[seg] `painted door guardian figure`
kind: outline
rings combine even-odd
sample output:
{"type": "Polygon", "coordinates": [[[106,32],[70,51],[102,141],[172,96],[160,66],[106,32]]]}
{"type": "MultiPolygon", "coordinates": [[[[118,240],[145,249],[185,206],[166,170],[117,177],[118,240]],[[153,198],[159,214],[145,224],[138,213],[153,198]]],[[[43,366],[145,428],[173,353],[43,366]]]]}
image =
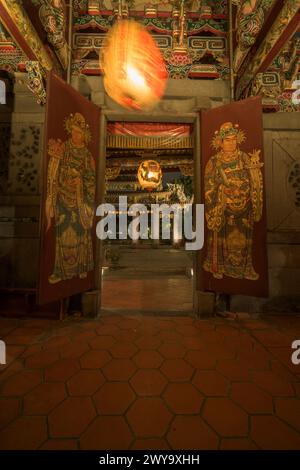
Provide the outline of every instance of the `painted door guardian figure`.
{"type": "Polygon", "coordinates": [[[246,279],[254,281],[258,279],[259,275],[255,270],[252,263],[252,246],[254,225],[262,218],[263,200],[263,181],[261,169],[263,165],[260,161],[260,149],[248,154],[242,151],[239,146],[245,141],[245,133],[239,129],[239,125],[228,122],[222,125],[219,131],[216,131],[212,144],[217,153],[210,158],[206,166],[204,179],[206,220],[208,229],[207,254],[204,264],[204,269],[212,274],[216,279],[221,279],[225,276],[241,279],[246,279]]]}
{"type": "Polygon", "coordinates": [[[87,146],[91,139],[89,127],[84,118],[79,112],[71,115],[65,120],[65,128],[70,137],[65,143],[60,140],[49,139],[48,146],[48,152],[50,159],[48,165],[46,210],[47,232],[54,221],[55,228],[55,260],[52,274],[48,278],[50,285],[76,277],[83,279],[87,277],[88,272],[94,269],[92,238],[91,231],[93,223],[95,194],[95,163],[87,146]]]}

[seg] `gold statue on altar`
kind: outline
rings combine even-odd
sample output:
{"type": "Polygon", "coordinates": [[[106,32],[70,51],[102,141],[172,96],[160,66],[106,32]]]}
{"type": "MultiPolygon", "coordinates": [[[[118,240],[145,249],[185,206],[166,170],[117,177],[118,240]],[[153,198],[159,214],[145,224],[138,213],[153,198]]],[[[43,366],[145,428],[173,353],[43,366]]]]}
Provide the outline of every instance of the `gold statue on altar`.
{"type": "Polygon", "coordinates": [[[203,267],[217,279],[221,279],[225,276],[256,281],[259,277],[253,266],[252,249],[254,224],[261,219],[263,207],[263,178],[261,169],[263,165],[260,161],[261,150],[255,150],[249,154],[242,151],[239,146],[245,141],[245,133],[240,129],[238,124],[234,125],[230,122],[225,122],[215,134],[211,145],[218,152],[210,158],[205,169],[204,185],[205,195],[205,212],[208,231],[207,252],[203,267]]]}
{"type": "Polygon", "coordinates": [[[48,165],[47,182],[46,214],[47,226],[46,230],[50,229],[53,219],[55,226],[55,259],[53,271],[48,279],[50,284],[53,284],[76,277],[83,279],[87,277],[88,272],[94,269],[92,237],[91,230],[93,226],[95,194],[95,162],[87,146],[91,138],[89,127],[84,117],[79,113],[70,115],[65,121],[65,128],[70,137],[64,143],[59,139],[49,139],[48,150],[50,157],[48,165]]]}

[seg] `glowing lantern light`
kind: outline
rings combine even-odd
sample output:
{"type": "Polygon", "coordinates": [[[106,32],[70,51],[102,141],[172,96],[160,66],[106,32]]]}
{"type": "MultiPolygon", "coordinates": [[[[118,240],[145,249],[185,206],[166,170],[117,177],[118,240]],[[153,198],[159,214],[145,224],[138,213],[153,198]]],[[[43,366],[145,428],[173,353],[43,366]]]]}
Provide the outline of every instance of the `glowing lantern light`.
{"type": "Polygon", "coordinates": [[[101,65],[104,75],[104,87],[109,96],[124,107],[135,109],[152,109],[161,98],[165,89],[167,77],[167,73],[164,61],[154,40],[144,27],[132,20],[118,20],[108,33],[101,60],[101,65]]]}
{"type": "Polygon", "coordinates": [[[161,184],[162,178],[162,171],[159,163],[153,160],[146,160],[148,161],[143,161],[140,165],[138,169],[138,179],[142,189],[146,189],[151,190],[157,188],[161,184]]]}

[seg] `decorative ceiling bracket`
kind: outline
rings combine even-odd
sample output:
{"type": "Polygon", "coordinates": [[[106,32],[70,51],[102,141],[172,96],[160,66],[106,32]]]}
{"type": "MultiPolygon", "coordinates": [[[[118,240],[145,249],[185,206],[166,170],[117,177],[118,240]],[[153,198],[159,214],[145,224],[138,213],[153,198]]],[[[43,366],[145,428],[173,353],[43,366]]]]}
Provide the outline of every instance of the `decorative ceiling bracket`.
{"type": "Polygon", "coordinates": [[[241,65],[252,47],[255,43],[258,36],[265,22],[265,13],[271,9],[274,5],[276,0],[233,0],[233,4],[237,5],[236,26],[236,32],[237,46],[235,50],[233,64],[234,72],[237,73],[241,65]]]}
{"type": "Polygon", "coordinates": [[[47,34],[48,41],[52,46],[64,70],[66,70],[68,66],[68,45],[66,39],[66,30],[67,18],[65,1],[50,0],[39,0],[40,5],[39,14],[41,22],[47,34]]]}
{"type": "Polygon", "coordinates": [[[37,61],[27,61],[25,65],[26,65],[27,77],[28,80],[27,85],[30,91],[34,93],[37,99],[37,104],[44,105],[46,102],[46,91],[45,87],[44,82],[45,73],[44,72],[37,61]]]}

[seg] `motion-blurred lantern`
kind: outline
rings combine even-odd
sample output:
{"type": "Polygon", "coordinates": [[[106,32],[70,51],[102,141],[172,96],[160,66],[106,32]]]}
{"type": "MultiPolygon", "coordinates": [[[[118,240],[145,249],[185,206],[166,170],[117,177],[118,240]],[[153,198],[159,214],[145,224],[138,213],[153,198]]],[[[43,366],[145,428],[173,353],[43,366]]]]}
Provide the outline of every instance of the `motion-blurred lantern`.
{"type": "Polygon", "coordinates": [[[100,65],[104,74],[104,83],[105,89],[109,96],[122,106],[133,109],[144,110],[148,110],[154,107],[161,98],[165,89],[167,77],[167,73],[164,61],[158,48],[154,40],[144,27],[132,20],[118,20],[108,34],[100,61],[100,65]]]}
{"type": "Polygon", "coordinates": [[[161,185],[162,177],[162,171],[159,163],[153,160],[147,160],[140,163],[138,170],[138,179],[140,186],[141,184],[142,189],[146,189],[151,190],[156,188],[161,185]]]}

